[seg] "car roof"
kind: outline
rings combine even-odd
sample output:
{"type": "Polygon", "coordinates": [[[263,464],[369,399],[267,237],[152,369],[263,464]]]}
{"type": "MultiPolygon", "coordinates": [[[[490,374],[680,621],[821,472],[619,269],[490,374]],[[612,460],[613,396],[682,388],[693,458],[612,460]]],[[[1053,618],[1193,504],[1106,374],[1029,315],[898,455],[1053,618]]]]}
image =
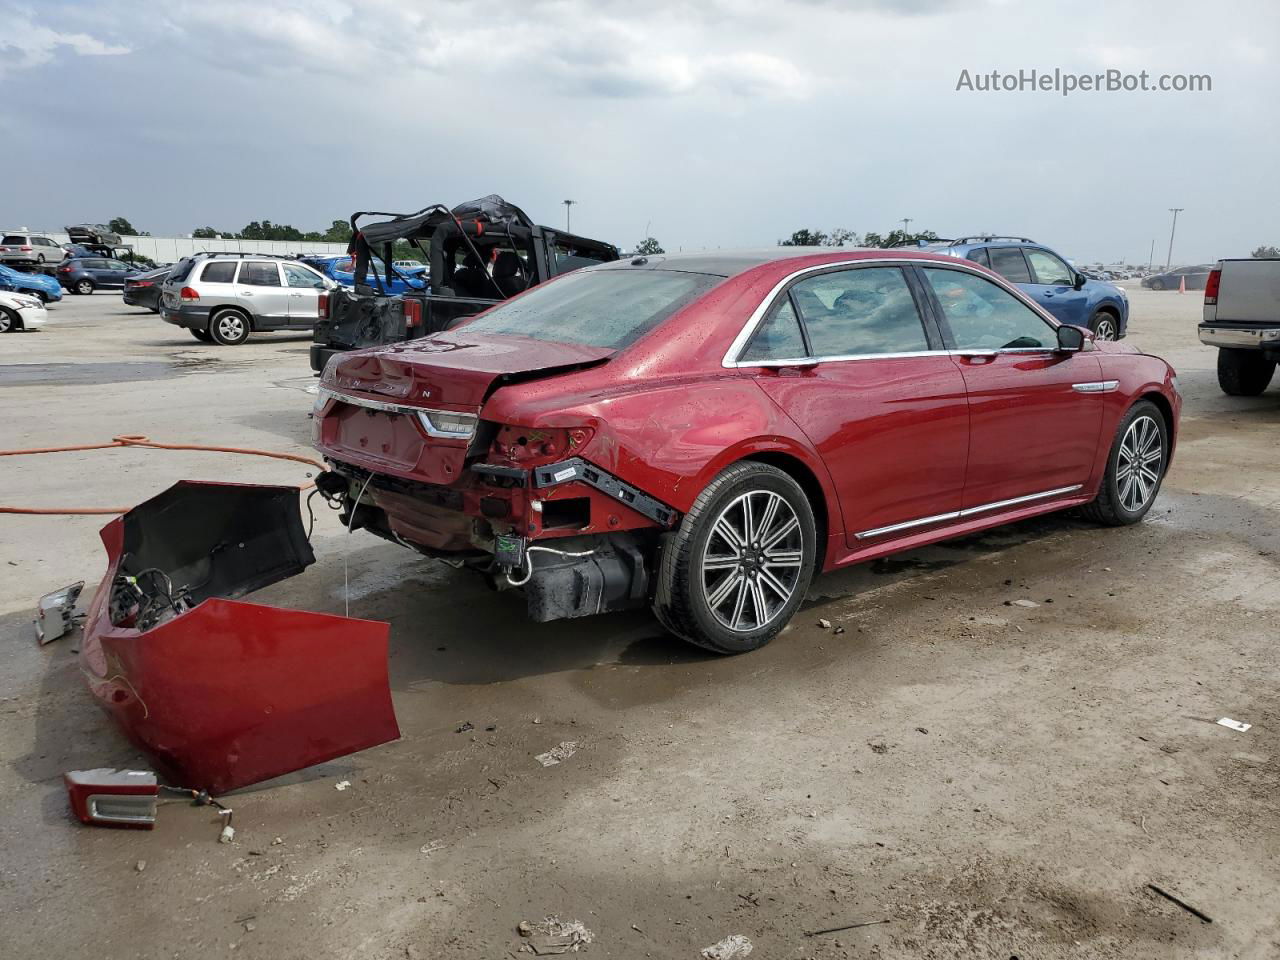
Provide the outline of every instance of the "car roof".
{"type": "Polygon", "coordinates": [[[639,255],[588,267],[590,271],[633,269],[665,270],[707,274],[729,278],[768,264],[804,259],[810,260],[812,265],[820,265],[824,262],[895,259],[906,260],[923,260],[947,264],[955,263],[955,258],[932,250],[916,248],[808,247],[781,246],[769,248],[670,254],[639,255]]]}

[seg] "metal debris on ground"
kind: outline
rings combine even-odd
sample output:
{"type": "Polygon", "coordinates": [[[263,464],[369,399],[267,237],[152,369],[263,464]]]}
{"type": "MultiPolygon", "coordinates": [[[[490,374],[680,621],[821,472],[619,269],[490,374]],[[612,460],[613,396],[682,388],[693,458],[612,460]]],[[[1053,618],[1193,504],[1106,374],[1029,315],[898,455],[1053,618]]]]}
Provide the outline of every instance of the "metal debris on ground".
{"type": "Polygon", "coordinates": [[[1025,608],[1037,608],[1040,604],[1034,601],[1027,599],[1018,599],[1005,601],[1005,606],[1015,606],[1025,608]]]}
{"type": "Polygon", "coordinates": [[[335,784],[335,789],[339,791],[344,791],[348,789],[351,785],[350,781],[344,780],[335,784]]]}
{"type": "Polygon", "coordinates": [[[1212,919],[1203,912],[1153,883],[1147,883],[1149,889],[1200,919],[1206,923],[1213,923],[1212,919]]]}
{"type": "Polygon", "coordinates": [[[555,916],[549,916],[540,922],[522,921],[517,928],[519,935],[527,939],[527,948],[536,955],[554,955],[577,951],[594,940],[594,934],[580,921],[564,921],[555,916]]]}
{"type": "Polygon", "coordinates": [[[73,628],[75,617],[75,607],[85,583],[81,581],[44,595],[39,599],[34,623],[38,641],[42,646],[60,638],[73,628]]]}
{"type": "Polygon", "coordinates": [[[474,725],[470,721],[466,721],[458,726],[455,731],[457,733],[463,733],[471,731],[474,729],[474,725]]]}
{"type": "Polygon", "coordinates": [[[877,919],[879,920],[861,921],[839,926],[812,931],[806,931],[805,935],[811,937],[837,933],[874,925],[886,924],[892,921],[889,919],[877,919]]]}
{"type": "Polygon", "coordinates": [[[564,741],[545,753],[536,755],[535,759],[543,766],[547,767],[558,764],[572,756],[578,749],[578,741],[564,741]]]}
{"type": "Polygon", "coordinates": [[[749,956],[753,949],[753,944],[745,935],[736,934],[727,937],[719,942],[701,950],[701,957],[705,960],[732,960],[736,958],[749,956]]]}
{"type": "Polygon", "coordinates": [[[1226,717],[1224,717],[1217,720],[1216,723],[1223,726],[1239,732],[1246,732],[1251,728],[1252,724],[1237,721],[1226,717]]]}

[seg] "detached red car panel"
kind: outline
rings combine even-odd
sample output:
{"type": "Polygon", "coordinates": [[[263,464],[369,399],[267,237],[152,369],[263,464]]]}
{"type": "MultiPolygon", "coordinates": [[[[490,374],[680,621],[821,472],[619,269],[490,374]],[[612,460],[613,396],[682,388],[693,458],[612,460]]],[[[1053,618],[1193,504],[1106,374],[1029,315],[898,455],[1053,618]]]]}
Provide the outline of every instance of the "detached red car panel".
{"type": "Polygon", "coordinates": [[[215,795],[398,738],[387,675],[388,624],[241,602],[238,597],[302,571],[315,560],[301,525],[298,488],[181,482],[107,525],[102,532],[109,567],[89,609],[79,660],[91,691],[132,740],[154,757],[174,785],[206,790],[215,795]]]}
{"type": "Polygon", "coordinates": [[[335,358],[324,372],[315,411],[315,442],[333,470],[319,481],[326,496],[342,505],[344,522],[421,553],[473,568],[503,589],[523,590],[531,618],[549,620],[648,605],[671,632],[725,654],[754,649],[777,634],[799,606],[814,573],[1045,512],[1077,506],[1103,525],[1138,522],[1150,509],[1173,454],[1181,403],[1174,372],[1165,361],[1058,322],[1015,287],[987,269],[952,256],[904,251],[778,250],[646,257],[591,267],[541,285],[439,334],[335,358]]]}

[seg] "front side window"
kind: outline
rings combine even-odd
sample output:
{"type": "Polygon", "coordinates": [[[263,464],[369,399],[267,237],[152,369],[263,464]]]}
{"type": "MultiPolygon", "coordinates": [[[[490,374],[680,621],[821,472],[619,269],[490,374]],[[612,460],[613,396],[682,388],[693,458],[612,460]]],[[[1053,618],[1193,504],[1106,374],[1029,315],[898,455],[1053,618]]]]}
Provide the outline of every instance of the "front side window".
{"type": "Polygon", "coordinates": [[[1043,285],[1070,285],[1074,283],[1074,277],[1070,268],[1059,258],[1043,250],[1027,248],[1025,252],[1036,282],[1043,285]]]}
{"type": "Polygon", "coordinates": [[[740,358],[744,361],[759,361],[797,359],[807,356],[807,351],[797,316],[790,299],[786,296],[758,328],[740,358]]]}
{"type": "Polygon", "coordinates": [[[310,288],[319,289],[326,285],[319,275],[305,267],[295,264],[287,263],[282,265],[288,286],[298,288],[310,288]]]}
{"type": "Polygon", "coordinates": [[[278,266],[275,262],[242,261],[238,282],[245,285],[268,287],[277,287],[281,285],[278,266]]]}
{"type": "Polygon", "coordinates": [[[903,271],[896,267],[846,270],[814,276],[796,283],[790,292],[808,334],[813,357],[920,352],[930,350],[921,319],[903,271]]]}
{"type": "Polygon", "coordinates": [[[628,345],[725,280],[720,276],[675,271],[607,269],[575,273],[538,286],[517,299],[504,301],[461,327],[468,333],[503,334],[556,342],[620,350],[628,345]]]}
{"type": "Polygon", "coordinates": [[[992,269],[1012,282],[1017,283],[1031,283],[1031,277],[1020,247],[994,247],[989,249],[990,260],[992,269]]]}
{"type": "Polygon", "coordinates": [[[1056,347],[1056,330],[1029,307],[996,284],[978,275],[956,270],[925,268],[924,273],[942,309],[943,314],[952,331],[957,350],[1035,349],[1056,347]]]}
{"type": "Polygon", "coordinates": [[[231,283],[234,279],[237,262],[233,260],[220,260],[207,262],[202,273],[202,280],[211,283],[231,283]]]}

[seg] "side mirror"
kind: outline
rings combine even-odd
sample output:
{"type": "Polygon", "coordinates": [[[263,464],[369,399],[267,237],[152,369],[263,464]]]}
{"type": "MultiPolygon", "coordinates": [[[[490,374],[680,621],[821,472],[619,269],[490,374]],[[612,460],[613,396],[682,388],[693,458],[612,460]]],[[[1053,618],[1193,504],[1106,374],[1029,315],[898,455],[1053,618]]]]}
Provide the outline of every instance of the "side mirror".
{"type": "Polygon", "coordinates": [[[1077,352],[1083,349],[1086,339],[1086,331],[1081,327],[1065,324],[1057,327],[1058,352],[1077,352]]]}
{"type": "Polygon", "coordinates": [[[1076,290],[1080,290],[1085,285],[1087,278],[1081,273],[1077,272],[1074,276],[1073,288],[1076,290]]]}

